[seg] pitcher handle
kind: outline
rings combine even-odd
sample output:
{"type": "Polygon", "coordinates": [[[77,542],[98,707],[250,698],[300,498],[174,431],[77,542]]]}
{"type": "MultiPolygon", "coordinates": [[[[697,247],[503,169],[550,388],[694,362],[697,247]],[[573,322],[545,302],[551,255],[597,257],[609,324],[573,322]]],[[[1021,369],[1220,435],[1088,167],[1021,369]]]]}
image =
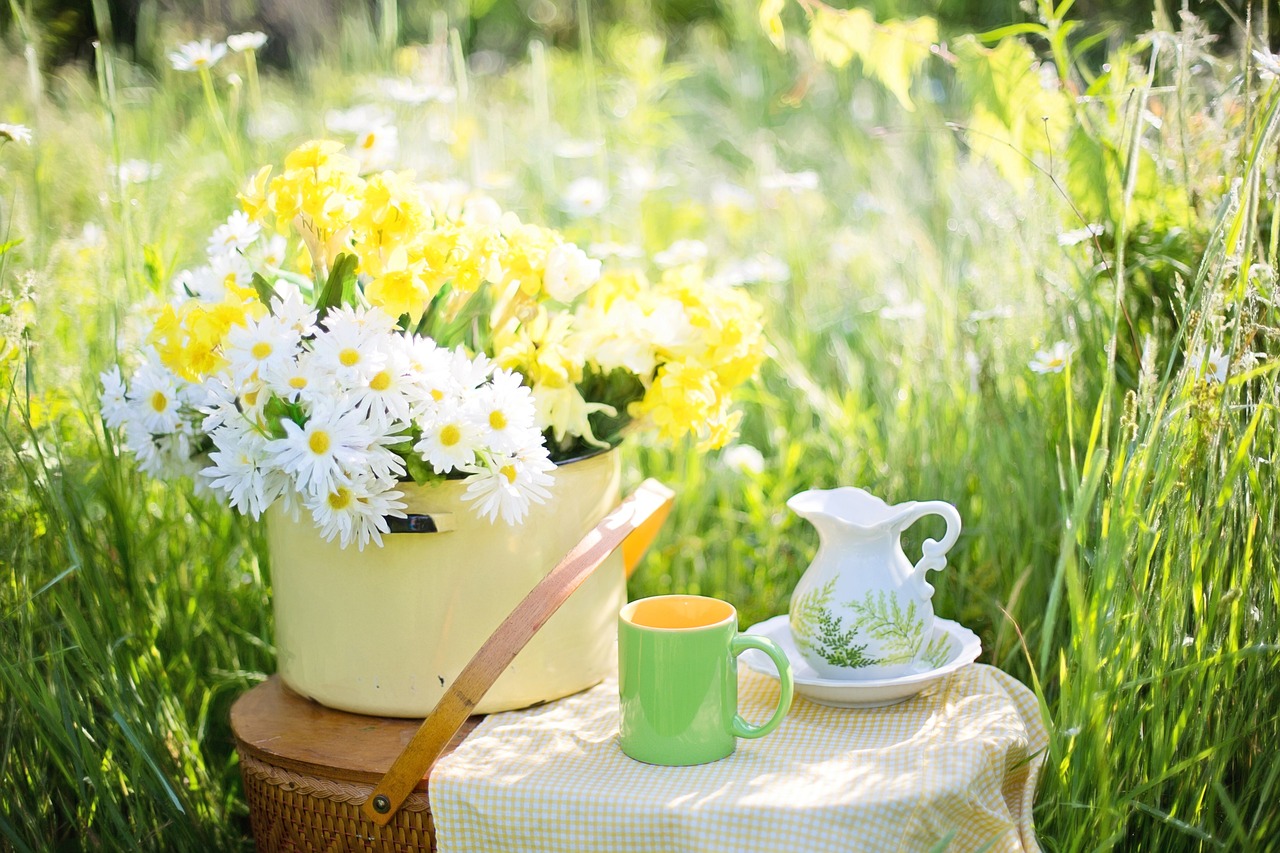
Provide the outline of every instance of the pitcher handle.
{"type": "Polygon", "coordinates": [[[923,557],[914,565],[913,576],[917,582],[919,594],[926,598],[932,597],[934,589],[925,578],[925,572],[944,569],[947,564],[946,554],[956,543],[962,528],[961,518],[955,507],[943,501],[927,501],[918,503],[904,521],[902,530],[924,517],[930,515],[938,515],[946,521],[946,532],[941,541],[928,538],[922,544],[923,557]]]}

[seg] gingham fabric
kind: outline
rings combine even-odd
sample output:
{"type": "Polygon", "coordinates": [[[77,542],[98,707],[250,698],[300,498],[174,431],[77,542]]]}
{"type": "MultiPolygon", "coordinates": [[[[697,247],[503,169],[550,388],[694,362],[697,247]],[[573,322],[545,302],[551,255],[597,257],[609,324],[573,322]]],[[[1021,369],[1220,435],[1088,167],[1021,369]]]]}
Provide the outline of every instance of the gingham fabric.
{"type": "MultiPolygon", "coordinates": [[[[995,668],[975,664],[961,669],[925,693],[896,706],[850,711],[812,704],[798,695],[782,727],[762,739],[739,740],[736,753],[723,761],[692,767],[655,767],[628,759],[618,746],[618,701],[616,680],[536,709],[491,715],[431,775],[430,798],[439,849],[448,853],[560,851],[660,851],[664,853],[778,851],[930,851],[950,838],[948,850],[1039,851],[1032,824],[1032,802],[1047,740],[1034,695],[1016,680],[995,668]]],[[[739,706],[745,719],[762,723],[776,705],[777,681],[741,666],[739,706]]]]}

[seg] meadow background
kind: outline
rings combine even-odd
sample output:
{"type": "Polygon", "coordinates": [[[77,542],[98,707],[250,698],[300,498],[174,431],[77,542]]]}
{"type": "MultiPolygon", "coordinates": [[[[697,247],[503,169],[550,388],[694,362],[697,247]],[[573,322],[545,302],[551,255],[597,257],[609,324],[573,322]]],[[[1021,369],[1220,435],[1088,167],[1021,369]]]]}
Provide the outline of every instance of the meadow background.
{"type": "MultiPolygon", "coordinates": [[[[274,671],[269,567],[262,531],[179,483],[157,484],[138,474],[98,415],[98,373],[117,363],[135,305],[168,293],[170,275],[196,258],[247,176],[305,139],[328,134],[326,112],[372,104],[397,126],[401,162],[436,180],[460,180],[581,243],[612,241],[657,253],[681,238],[704,241],[708,273],[749,289],[766,307],[771,359],[741,397],[745,415],[737,445],[709,455],[633,441],[624,446],[629,479],[655,476],[679,490],[675,513],[632,583],[632,594],[697,591],[734,600],[746,625],[781,612],[816,546],[816,534],[783,506],[799,490],[856,483],[892,501],[942,498],[960,507],[966,530],[935,583],[937,613],[970,624],[983,638],[983,661],[1012,672],[1039,693],[1052,739],[1035,814],[1047,850],[1280,850],[1280,621],[1276,286],[1280,64],[1266,50],[1277,12],[1264,6],[1149,7],[1055,4],[873,4],[861,18],[815,3],[444,4],[380,3],[274,19],[292,4],[13,3],[0,19],[0,122],[29,126],[33,139],[0,144],[0,844],[8,849],[251,849],[227,713],[233,698],[274,671]],[[180,42],[259,28],[272,36],[260,57],[232,53],[202,78],[173,70],[164,55],[180,42]],[[587,214],[565,196],[577,178],[600,180],[608,200],[587,214]],[[435,89],[424,103],[397,101],[395,79],[435,89]],[[1070,354],[1057,372],[1032,370],[1059,341],[1070,354]]],[[[909,535],[908,553],[932,530],[923,523],[909,535]]]]}

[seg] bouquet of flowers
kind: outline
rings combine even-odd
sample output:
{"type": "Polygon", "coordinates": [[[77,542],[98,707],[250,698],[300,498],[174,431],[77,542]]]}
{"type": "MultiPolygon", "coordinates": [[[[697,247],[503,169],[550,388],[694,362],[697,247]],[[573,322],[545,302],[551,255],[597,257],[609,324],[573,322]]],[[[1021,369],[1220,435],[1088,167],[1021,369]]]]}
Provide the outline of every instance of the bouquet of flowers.
{"type": "Polygon", "coordinates": [[[754,373],[764,356],[759,307],[742,291],[704,282],[699,263],[673,266],[652,284],[640,269],[609,270],[552,229],[527,224],[481,195],[459,197],[402,171],[365,175],[337,142],[313,140],[289,153],[279,174],[264,166],[239,196],[242,207],[209,237],[206,264],[176,275],[172,300],[148,310],[146,344],[127,384],[118,367],[102,375],[104,423],[120,430],[144,473],[160,478],[187,474],[256,519],[277,500],[296,517],[305,508],[325,539],[362,547],[388,531],[387,517],[403,516],[403,482],[465,478],[465,497],[489,521],[521,522],[531,502],[544,502],[556,463],[617,444],[629,430],[648,423],[671,441],[692,433],[705,448],[723,445],[732,435],[739,415],[730,409],[730,392],[754,373]]]}

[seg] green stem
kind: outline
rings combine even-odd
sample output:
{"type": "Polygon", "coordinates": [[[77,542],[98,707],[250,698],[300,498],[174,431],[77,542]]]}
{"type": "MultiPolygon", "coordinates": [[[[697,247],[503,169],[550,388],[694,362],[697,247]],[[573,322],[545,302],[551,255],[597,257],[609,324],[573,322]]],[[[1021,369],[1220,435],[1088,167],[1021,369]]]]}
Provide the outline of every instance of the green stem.
{"type": "Polygon", "coordinates": [[[207,68],[200,68],[199,73],[206,101],[207,106],[232,164],[234,170],[237,175],[242,172],[239,148],[235,140],[231,135],[220,107],[213,85],[211,74],[207,68]]]}
{"type": "Polygon", "coordinates": [[[256,50],[249,49],[244,52],[246,67],[246,78],[252,112],[255,116],[260,114],[262,106],[256,60],[256,50]]]}

